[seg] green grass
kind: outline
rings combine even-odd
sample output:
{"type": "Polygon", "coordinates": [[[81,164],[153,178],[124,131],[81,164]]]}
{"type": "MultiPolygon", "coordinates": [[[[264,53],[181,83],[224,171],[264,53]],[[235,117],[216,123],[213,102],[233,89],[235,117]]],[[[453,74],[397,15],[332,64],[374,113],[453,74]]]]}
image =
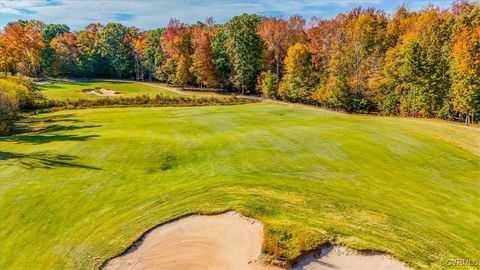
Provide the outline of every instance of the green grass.
{"type": "Polygon", "coordinates": [[[292,259],[302,251],[329,240],[358,249],[373,249],[387,252],[416,268],[442,268],[439,259],[452,258],[479,260],[480,197],[479,130],[445,122],[347,115],[333,112],[259,102],[255,104],[219,107],[91,109],[44,114],[34,117],[36,131],[0,139],[0,269],[94,269],[106,259],[123,251],[147,229],[177,217],[197,212],[210,213],[232,209],[259,219],[266,224],[266,252],[274,252],[278,249],[283,259],[292,259]]]}
{"type": "Polygon", "coordinates": [[[58,82],[38,87],[48,99],[58,100],[71,99],[69,100],[80,99],[89,99],[104,98],[93,94],[83,93],[82,90],[87,89],[93,89],[97,87],[111,90],[119,92],[126,97],[131,97],[145,95],[154,96],[158,94],[169,96],[178,96],[178,94],[161,87],[157,87],[136,82],[116,81],[76,81],[72,82],[58,82]]]}

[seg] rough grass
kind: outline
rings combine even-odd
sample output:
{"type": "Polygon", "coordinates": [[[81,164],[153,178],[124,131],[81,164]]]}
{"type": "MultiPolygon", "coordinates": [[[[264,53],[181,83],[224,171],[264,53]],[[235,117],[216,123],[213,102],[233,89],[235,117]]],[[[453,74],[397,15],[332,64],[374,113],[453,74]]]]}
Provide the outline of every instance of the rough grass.
{"type": "Polygon", "coordinates": [[[36,131],[11,137],[0,137],[0,269],[90,269],[98,267],[104,260],[121,252],[149,228],[177,217],[193,213],[211,213],[232,209],[259,219],[266,224],[265,253],[288,261],[304,251],[329,240],[358,249],[373,249],[387,252],[416,268],[442,268],[439,260],[448,258],[477,260],[479,253],[480,201],[479,130],[441,122],[347,115],[338,113],[263,103],[223,107],[92,109],[51,113],[34,117],[36,131]]]}
{"type": "Polygon", "coordinates": [[[79,99],[95,99],[104,98],[101,96],[97,96],[93,94],[85,93],[81,90],[88,89],[103,88],[115,91],[121,93],[123,97],[132,97],[146,95],[153,96],[161,94],[167,96],[178,96],[179,94],[173,92],[163,88],[135,82],[117,81],[76,81],[72,82],[58,82],[51,84],[38,86],[47,99],[60,100],[68,99],[72,100],[79,99]]]}

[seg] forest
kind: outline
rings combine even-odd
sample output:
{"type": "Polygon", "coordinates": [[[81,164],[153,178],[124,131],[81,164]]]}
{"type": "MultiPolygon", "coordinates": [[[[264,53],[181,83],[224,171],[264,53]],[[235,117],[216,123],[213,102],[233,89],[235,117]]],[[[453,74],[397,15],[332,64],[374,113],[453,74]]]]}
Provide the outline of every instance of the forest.
{"type": "Polygon", "coordinates": [[[135,27],[128,27],[119,23],[92,23],[79,31],[72,31],[66,24],[49,24],[38,21],[19,21],[8,23],[0,33],[0,71],[4,79],[0,80],[0,111],[4,116],[22,106],[27,106],[35,92],[24,79],[6,74],[36,77],[117,78],[140,80],[154,80],[185,86],[215,88],[247,94],[260,94],[268,98],[315,105],[348,112],[417,117],[429,117],[465,121],[466,125],[479,118],[480,104],[480,6],[478,1],[454,1],[450,9],[429,6],[417,11],[410,11],[404,6],[400,6],[391,14],[372,8],[358,8],[330,19],[312,18],[308,20],[298,15],[290,18],[267,17],[245,14],[234,17],[224,24],[217,24],[212,17],[195,24],[187,24],[172,18],[166,27],[144,31],[135,27]],[[19,91],[11,90],[14,83],[19,91]]]}

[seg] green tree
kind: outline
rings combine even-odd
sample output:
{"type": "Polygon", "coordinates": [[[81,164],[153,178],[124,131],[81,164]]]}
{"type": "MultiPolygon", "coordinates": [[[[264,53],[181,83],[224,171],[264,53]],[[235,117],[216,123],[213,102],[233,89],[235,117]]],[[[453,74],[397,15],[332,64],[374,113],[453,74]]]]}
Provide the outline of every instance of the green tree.
{"type": "Polygon", "coordinates": [[[101,76],[110,73],[110,68],[108,64],[106,64],[99,52],[96,45],[96,41],[99,33],[103,29],[103,25],[97,23],[93,23],[88,25],[82,30],[77,33],[78,63],[77,71],[79,76],[87,77],[88,76],[101,76]]]}
{"type": "Polygon", "coordinates": [[[278,94],[278,82],[276,74],[275,74],[269,70],[265,75],[262,80],[262,92],[265,97],[274,98],[276,98],[278,94]]]}
{"type": "Polygon", "coordinates": [[[348,112],[353,112],[354,108],[353,104],[354,94],[348,82],[348,76],[345,72],[341,72],[335,77],[335,81],[332,88],[333,98],[333,105],[337,108],[343,109],[348,112]]]}
{"type": "Polygon", "coordinates": [[[226,25],[226,33],[227,39],[226,46],[229,53],[233,68],[233,83],[237,89],[241,89],[243,94],[247,90],[253,93],[256,83],[256,79],[261,69],[261,62],[263,47],[261,38],[256,31],[257,27],[261,20],[260,16],[244,14],[242,15],[233,17],[226,25]]]}
{"type": "Polygon", "coordinates": [[[214,68],[214,73],[216,77],[220,87],[224,88],[230,86],[230,80],[232,69],[230,58],[226,46],[227,38],[226,31],[224,27],[216,27],[213,32],[212,43],[211,45],[212,49],[212,60],[214,68]]]}
{"type": "Polygon", "coordinates": [[[101,55],[106,58],[108,62],[112,67],[119,78],[126,74],[132,73],[133,68],[133,64],[132,53],[129,47],[126,42],[127,37],[128,33],[128,28],[118,23],[108,23],[105,27],[98,35],[97,41],[97,46],[101,55]]]}
{"type": "Polygon", "coordinates": [[[162,44],[162,39],[163,29],[154,29],[156,30],[151,30],[146,33],[146,42],[144,50],[144,57],[143,64],[148,75],[149,80],[152,80],[156,72],[157,66],[162,66],[161,59],[159,59],[159,56],[163,55],[161,44],[162,44]]]}
{"type": "Polygon", "coordinates": [[[42,69],[44,73],[51,75],[55,75],[53,73],[52,66],[55,59],[55,50],[49,45],[54,38],[70,31],[70,29],[67,25],[63,24],[46,24],[43,31],[43,41],[45,45],[42,53],[43,61],[42,69]]]}

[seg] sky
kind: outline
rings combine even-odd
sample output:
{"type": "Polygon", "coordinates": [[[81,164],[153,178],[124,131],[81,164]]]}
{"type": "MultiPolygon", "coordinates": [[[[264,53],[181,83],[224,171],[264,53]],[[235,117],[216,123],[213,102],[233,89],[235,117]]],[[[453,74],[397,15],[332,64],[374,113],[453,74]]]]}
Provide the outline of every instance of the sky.
{"type": "Polygon", "coordinates": [[[299,14],[307,18],[314,16],[324,18],[331,18],[342,12],[346,12],[356,7],[374,7],[390,13],[404,2],[410,10],[418,10],[431,4],[446,8],[451,6],[452,0],[439,0],[435,1],[419,0],[335,0],[221,0],[99,0],[95,1],[89,0],[0,0],[0,28],[4,27],[7,23],[21,19],[25,20],[30,19],[40,20],[47,23],[65,23],[73,30],[79,30],[89,23],[94,22],[106,23],[111,22],[119,22],[129,26],[135,26],[147,30],[166,26],[170,18],[176,18],[187,23],[195,23],[199,21],[205,21],[206,17],[212,16],[217,23],[224,23],[234,16],[244,13],[255,13],[260,15],[271,16],[288,17],[295,14],[299,14]]]}

